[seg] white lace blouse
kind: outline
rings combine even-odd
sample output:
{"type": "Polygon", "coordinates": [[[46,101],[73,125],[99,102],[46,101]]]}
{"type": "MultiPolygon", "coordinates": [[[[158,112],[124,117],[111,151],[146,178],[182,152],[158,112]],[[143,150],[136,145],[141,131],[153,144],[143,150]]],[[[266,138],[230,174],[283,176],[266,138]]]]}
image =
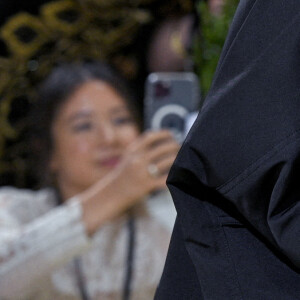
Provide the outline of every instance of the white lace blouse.
{"type": "MultiPolygon", "coordinates": [[[[91,238],[86,235],[84,226],[81,220],[81,205],[75,198],[63,205],[55,207],[55,196],[53,190],[45,189],[38,191],[22,190],[8,187],[0,188],[0,299],[52,299],[81,299],[74,264],[74,258],[80,257],[81,265],[81,276],[90,299],[113,300],[121,300],[125,276],[125,270],[128,241],[127,217],[122,217],[105,225],[91,238]]],[[[136,234],[133,261],[133,268],[131,288],[131,300],[152,300],[157,285],[162,271],[175,215],[175,211],[169,195],[165,193],[140,205],[134,210],[135,216],[136,234]]]]}

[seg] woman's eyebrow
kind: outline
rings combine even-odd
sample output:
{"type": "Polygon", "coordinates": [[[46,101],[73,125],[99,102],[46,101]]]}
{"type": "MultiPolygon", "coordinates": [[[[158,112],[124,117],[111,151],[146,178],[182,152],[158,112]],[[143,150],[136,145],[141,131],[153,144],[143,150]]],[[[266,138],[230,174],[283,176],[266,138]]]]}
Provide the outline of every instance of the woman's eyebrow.
{"type": "MultiPolygon", "coordinates": [[[[87,118],[92,116],[93,112],[93,111],[89,109],[87,110],[83,110],[72,113],[67,119],[66,121],[68,122],[72,122],[78,120],[78,119],[87,118]]],[[[124,112],[129,112],[129,111],[128,107],[124,105],[125,106],[120,106],[112,108],[110,111],[111,114],[116,114],[124,112]]]]}
{"type": "Polygon", "coordinates": [[[90,117],[92,115],[92,111],[88,110],[84,111],[79,111],[72,114],[67,118],[67,121],[70,122],[74,121],[78,119],[90,117]]]}
{"type": "Polygon", "coordinates": [[[125,106],[121,106],[117,107],[111,109],[111,113],[116,114],[116,113],[125,112],[129,112],[129,111],[128,107],[124,105],[125,106]]]}

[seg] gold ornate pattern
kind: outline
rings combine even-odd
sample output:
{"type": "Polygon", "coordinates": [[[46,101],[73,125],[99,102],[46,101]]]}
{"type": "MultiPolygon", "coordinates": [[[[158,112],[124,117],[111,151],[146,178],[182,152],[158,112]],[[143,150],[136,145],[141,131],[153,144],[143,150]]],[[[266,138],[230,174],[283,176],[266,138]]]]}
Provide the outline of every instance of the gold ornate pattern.
{"type": "Polygon", "coordinates": [[[37,50],[44,44],[47,39],[47,32],[46,32],[42,22],[39,19],[32,16],[27,13],[18,13],[15,17],[8,21],[2,29],[1,34],[2,38],[6,41],[7,45],[14,56],[26,57],[30,56],[32,52],[37,50]]]}
{"type": "Polygon", "coordinates": [[[145,25],[156,21],[167,13],[185,13],[191,11],[193,0],[169,0],[165,1],[151,0],[59,0],[49,2],[41,6],[38,15],[32,15],[27,12],[21,12],[11,17],[0,29],[0,39],[7,49],[8,54],[0,58],[0,182],[7,172],[14,175],[13,184],[24,187],[24,169],[26,158],[27,146],[22,135],[26,129],[26,114],[35,96],[37,84],[44,78],[57,63],[69,61],[80,61],[84,59],[95,59],[106,60],[115,65],[126,76],[131,80],[137,75],[138,63],[134,51],[126,49],[134,44],[140,29],[145,25]]]}

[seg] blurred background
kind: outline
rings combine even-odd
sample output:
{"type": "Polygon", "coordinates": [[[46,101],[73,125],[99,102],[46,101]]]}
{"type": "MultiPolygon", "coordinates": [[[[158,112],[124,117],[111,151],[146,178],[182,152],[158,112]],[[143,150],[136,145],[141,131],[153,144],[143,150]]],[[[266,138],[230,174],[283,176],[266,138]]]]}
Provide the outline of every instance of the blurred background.
{"type": "Polygon", "coordinates": [[[207,1],[195,0],[65,0],[52,1],[42,0],[1,0],[0,5],[0,163],[0,185],[10,185],[29,188],[37,188],[37,180],[33,171],[35,160],[28,142],[28,123],[29,111],[36,98],[37,86],[57,64],[68,62],[99,60],[107,62],[115,67],[126,79],[135,92],[140,109],[143,110],[144,81],[149,73],[163,71],[194,71],[198,76],[203,100],[209,89],[224,41],[239,0],[211,0],[207,1]]]}

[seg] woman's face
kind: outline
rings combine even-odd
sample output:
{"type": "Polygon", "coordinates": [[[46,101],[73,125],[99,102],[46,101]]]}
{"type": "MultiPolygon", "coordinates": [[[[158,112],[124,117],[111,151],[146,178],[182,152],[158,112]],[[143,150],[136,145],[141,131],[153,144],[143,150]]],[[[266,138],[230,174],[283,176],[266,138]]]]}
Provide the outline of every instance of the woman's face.
{"type": "Polygon", "coordinates": [[[53,150],[50,162],[50,171],[54,174],[57,183],[64,197],[70,197],[85,190],[97,181],[102,178],[119,164],[124,150],[129,144],[137,138],[139,131],[135,121],[126,104],[122,97],[108,84],[98,80],[94,80],[82,84],[61,106],[53,122],[52,130],[53,144],[53,150]]]}

